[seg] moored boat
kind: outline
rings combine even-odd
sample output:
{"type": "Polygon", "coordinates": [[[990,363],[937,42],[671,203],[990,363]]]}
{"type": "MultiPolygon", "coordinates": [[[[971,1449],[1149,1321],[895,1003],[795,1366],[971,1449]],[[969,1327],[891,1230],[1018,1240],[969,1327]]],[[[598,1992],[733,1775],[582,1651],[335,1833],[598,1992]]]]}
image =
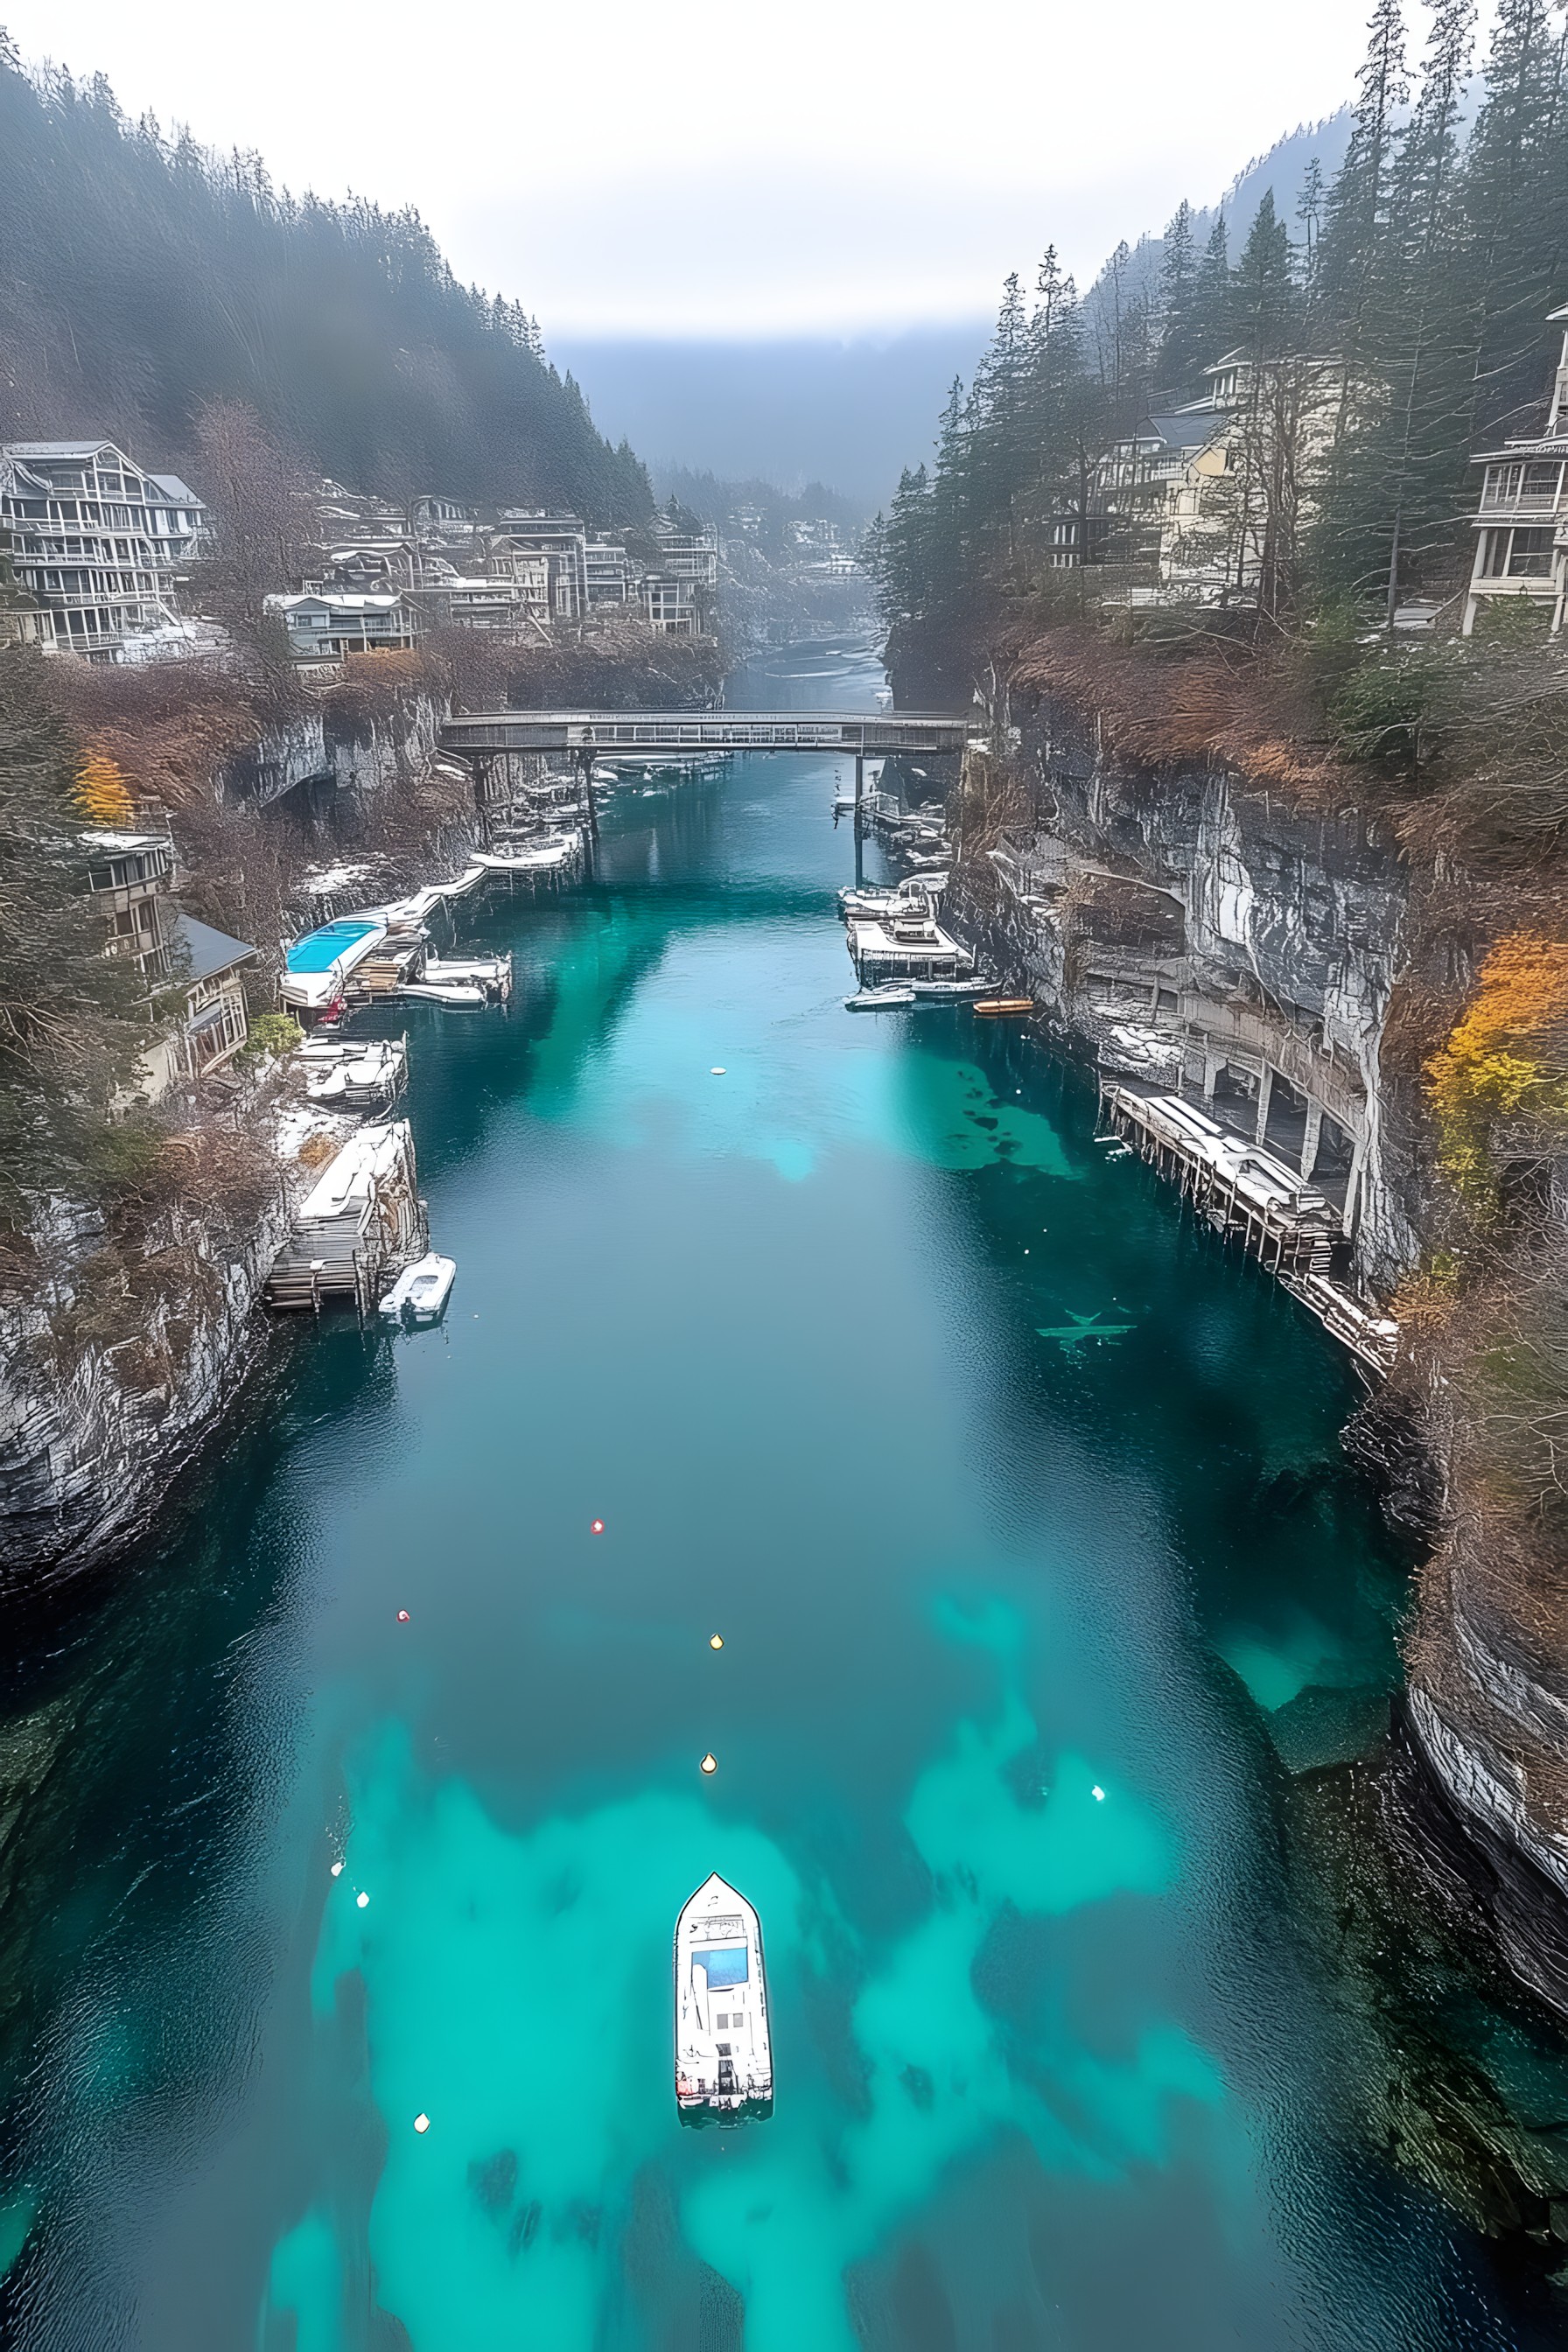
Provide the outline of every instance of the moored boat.
{"type": "Polygon", "coordinates": [[[847,1009],[858,1012],[907,1008],[912,1006],[917,999],[913,986],[889,983],[863,989],[844,1000],[847,1009]]]}
{"type": "Polygon", "coordinates": [[[675,2093],[683,2123],[768,2116],[773,2106],[773,2074],[767,1995],[760,1924],[754,1908],[715,1873],[689,1898],[677,1921],[674,1943],[675,2093]]]}
{"type": "Polygon", "coordinates": [[[455,1261],[433,1251],[406,1267],[380,1304],[380,1313],[385,1319],[424,1325],[435,1324],[444,1313],[457,1271],[455,1261]]]}
{"type": "Polygon", "coordinates": [[[986,998],[996,983],[992,980],[984,978],[916,980],[910,983],[914,996],[921,1002],[966,1002],[978,998],[986,998]]]}
{"type": "Polygon", "coordinates": [[[1033,999],[1027,997],[988,998],[976,1002],[973,1006],[974,1013],[984,1016],[1006,1016],[1029,1014],[1035,1010],[1033,999]]]}

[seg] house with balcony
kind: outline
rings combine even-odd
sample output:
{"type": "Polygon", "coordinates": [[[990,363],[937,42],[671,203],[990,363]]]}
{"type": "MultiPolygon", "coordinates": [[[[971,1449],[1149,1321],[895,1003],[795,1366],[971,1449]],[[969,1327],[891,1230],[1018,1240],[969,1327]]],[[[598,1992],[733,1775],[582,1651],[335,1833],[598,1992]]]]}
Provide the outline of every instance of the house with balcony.
{"type": "Polygon", "coordinates": [[[590,610],[620,609],[637,601],[637,573],[626,546],[602,538],[590,539],[585,544],[586,590],[590,610]]]}
{"type": "Polygon", "coordinates": [[[1561,330],[1562,340],[1543,429],[1537,435],[1505,439],[1500,446],[1479,452],[1471,462],[1484,468],[1478,509],[1472,519],[1476,545],[1461,625],[1462,634],[1469,636],[1482,610],[1500,598],[1524,599],[1546,613],[1552,633],[1562,632],[1568,586],[1568,305],[1549,313],[1547,323],[1561,330]]]}
{"type": "Polygon", "coordinates": [[[500,533],[521,551],[543,557],[548,571],[551,618],[557,621],[580,621],[588,608],[587,533],[582,519],[572,515],[552,515],[543,510],[502,509],[497,518],[500,533]]]}
{"type": "Polygon", "coordinates": [[[422,624],[414,602],[401,591],[356,591],[310,583],[301,592],[268,598],[268,609],[277,614],[284,625],[291,654],[299,661],[338,660],[353,653],[413,649],[417,644],[422,624]]]}
{"type": "Polygon", "coordinates": [[[104,953],[134,960],[147,984],[149,995],[169,989],[177,990],[181,1018],[151,1048],[141,1065],[140,1092],[155,1102],[175,1084],[206,1076],[225,1066],[245,1044],[249,1031],[242,968],[256,958],[257,950],[182,912],[173,896],[174,850],[164,835],[95,830],[79,836],[89,857],[87,887],[104,926],[104,953]]]}
{"type": "Polygon", "coordinates": [[[47,624],[37,635],[47,652],[78,654],[99,661],[122,660],[128,642],[176,629],[175,594],[205,530],[205,508],[193,491],[175,476],[150,474],[108,440],[12,442],[0,446],[0,530],[7,533],[15,584],[47,624]]]}

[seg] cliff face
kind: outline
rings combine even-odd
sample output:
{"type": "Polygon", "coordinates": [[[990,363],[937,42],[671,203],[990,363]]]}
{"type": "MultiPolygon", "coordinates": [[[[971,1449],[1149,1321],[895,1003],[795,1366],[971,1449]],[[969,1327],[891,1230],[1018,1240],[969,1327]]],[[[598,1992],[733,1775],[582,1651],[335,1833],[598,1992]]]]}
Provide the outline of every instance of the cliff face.
{"type": "MultiPolygon", "coordinates": [[[[1385,1297],[1419,1260],[1433,1209],[1410,1078],[1389,1051],[1390,1013],[1404,963],[1416,944],[1407,872],[1391,847],[1356,816],[1320,817],[1279,802],[1217,762],[1142,767],[1106,756],[1094,719],[1045,698],[1021,710],[1003,762],[978,761],[962,787],[961,909],[1001,967],[1043,1001],[1060,1033],[1111,1071],[1201,1103],[1320,1183],[1342,1210],[1342,1277],[1385,1297]]],[[[1558,1602],[1500,1560],[1496,1531],[1448,1496],[1458,1411],[1437,1366],[1405,1364],[1399,1391],[1370,1407],[1357,1445],[1385,1475],[1394,1512],[1420,1526],[1432,1546],[1410,1634],[1410,1682],[1396,1769],[1388,1781],[1390,1820],[1458,1908],[1484,1916],[1491,1939],[1521,1977],[1568,2014],[1568,1648],[1560,1638],[1558,1602]]]]}
{"type": "Polygon", "coordinates": [[[1418,1255],[1419,1181],[1391,1110],[1382,1048],[1408,909],[1405,872],[1394,854],[1358,820],[1310,817],[1257,792],[1222,765],[1188,763],[1144,769],[1105,757],[1093,721],[1044,699],[1023,713],[1000,823],[981,826],[966,884],[971,910],[984,912],[1065,1031],[1091,1045],[1104,1066],[1186,1092],[1336,1192],[1353,1272],[1369,1287],[1390,1289],[1418,1255]]]}
{"type": "Polygon", "coordinates": [[[141,1531],[163,1494],[260,1345],[263,1328],[253,1311],[263,1279],[287,1232],[288,1208],[280,1189],[237,1244],[199,1216],[174,1213],[160,1222],[126,1269],[116,1300],[86,1306],[98,1231],[59,1217],[44,1241],[50,1268],[48,1283],[0,1308],[0,1581],[9,1588],[53,1582],[100,1563],[141,1531]]]}

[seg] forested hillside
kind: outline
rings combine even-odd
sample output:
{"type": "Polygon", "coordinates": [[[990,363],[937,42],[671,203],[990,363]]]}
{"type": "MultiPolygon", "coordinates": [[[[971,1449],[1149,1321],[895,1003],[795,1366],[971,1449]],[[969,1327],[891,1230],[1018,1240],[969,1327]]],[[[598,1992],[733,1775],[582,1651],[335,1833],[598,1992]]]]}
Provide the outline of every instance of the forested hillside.
{"type": "Polygon", "coordinates": [[[646,477],[628,446],[613,449],[596,431],[577,387],[542,359],[534,325],[518,306],[458,285],[419,217],[277,191],[257,156],[213,157],[186,134],[167,137],[153,121],[128,122],[101,79],[81,85],[58,71],[29,76],[0,32],[0,439],[109,431],[148,461],[177,466],[193,447],[195,414],[211,399],[242,400],[302,462],[353,487],[396,498],[432,490],[467,501],[569,506],[601,526],[636,521],[652,506],[646,477]]]}
{"type": "Polygon", "coordinates": [[[1184,204],[1165,232],[1158,282],[1123,302],[1108,334],[1100,300],[1094,324],[1048,250],[1032,308],[1018,278],[1010,279],[995,335],[968,390],[955,383],[933,469],[907,474],[877,549],[884,607],[895,625],[979,642],[1005,613],[1042,620],[1089,602],[1097,561],[1117,559],[1131,510],[1112,453],[1143,418],[1201,395],[1205,366],[1235,353],[1251,405],[1237,495],[1251,551],[1224,603],[1233,624],[1250,615],[1275,636],[1341,603],[1391,616],[1403,596],[1451,597],[1468,560],[1468,462],[1479,442],[1538,412],[1551,367],[1545,316],[1568,299],[1568,126],[1561,12],[1547,0],[1501,0],[1492,26],[1477,108],[1466,112],[1477,16],[1474,0],[1438,0],[1422,59],[1409,60],[1399,0],[1376,0],[1343,162],[1332,176],[1309,172],[1292,218],[1267,194],[1242,235],[1220,215],[1205,238],[1184,204]],[[1089,556],[1068,583],[1058,568],[1068,545],[1089,556]]]}

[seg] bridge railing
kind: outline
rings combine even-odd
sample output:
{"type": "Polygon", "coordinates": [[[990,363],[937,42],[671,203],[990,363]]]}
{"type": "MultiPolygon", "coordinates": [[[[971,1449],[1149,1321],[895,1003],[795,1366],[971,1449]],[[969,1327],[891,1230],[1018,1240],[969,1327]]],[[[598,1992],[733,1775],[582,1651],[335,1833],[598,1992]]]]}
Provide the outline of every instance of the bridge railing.
{"type": "Polygon", "coordinates": [[[904,752],[931,756],[963,751],[969,731],[963,720],[949,718],[828,713],[557,712],[520,711],[474,714],[450,719],[439,730],[443,747],[453,751],[584,750],[659,751],[797,750],[884,755],[904,752]]]}

